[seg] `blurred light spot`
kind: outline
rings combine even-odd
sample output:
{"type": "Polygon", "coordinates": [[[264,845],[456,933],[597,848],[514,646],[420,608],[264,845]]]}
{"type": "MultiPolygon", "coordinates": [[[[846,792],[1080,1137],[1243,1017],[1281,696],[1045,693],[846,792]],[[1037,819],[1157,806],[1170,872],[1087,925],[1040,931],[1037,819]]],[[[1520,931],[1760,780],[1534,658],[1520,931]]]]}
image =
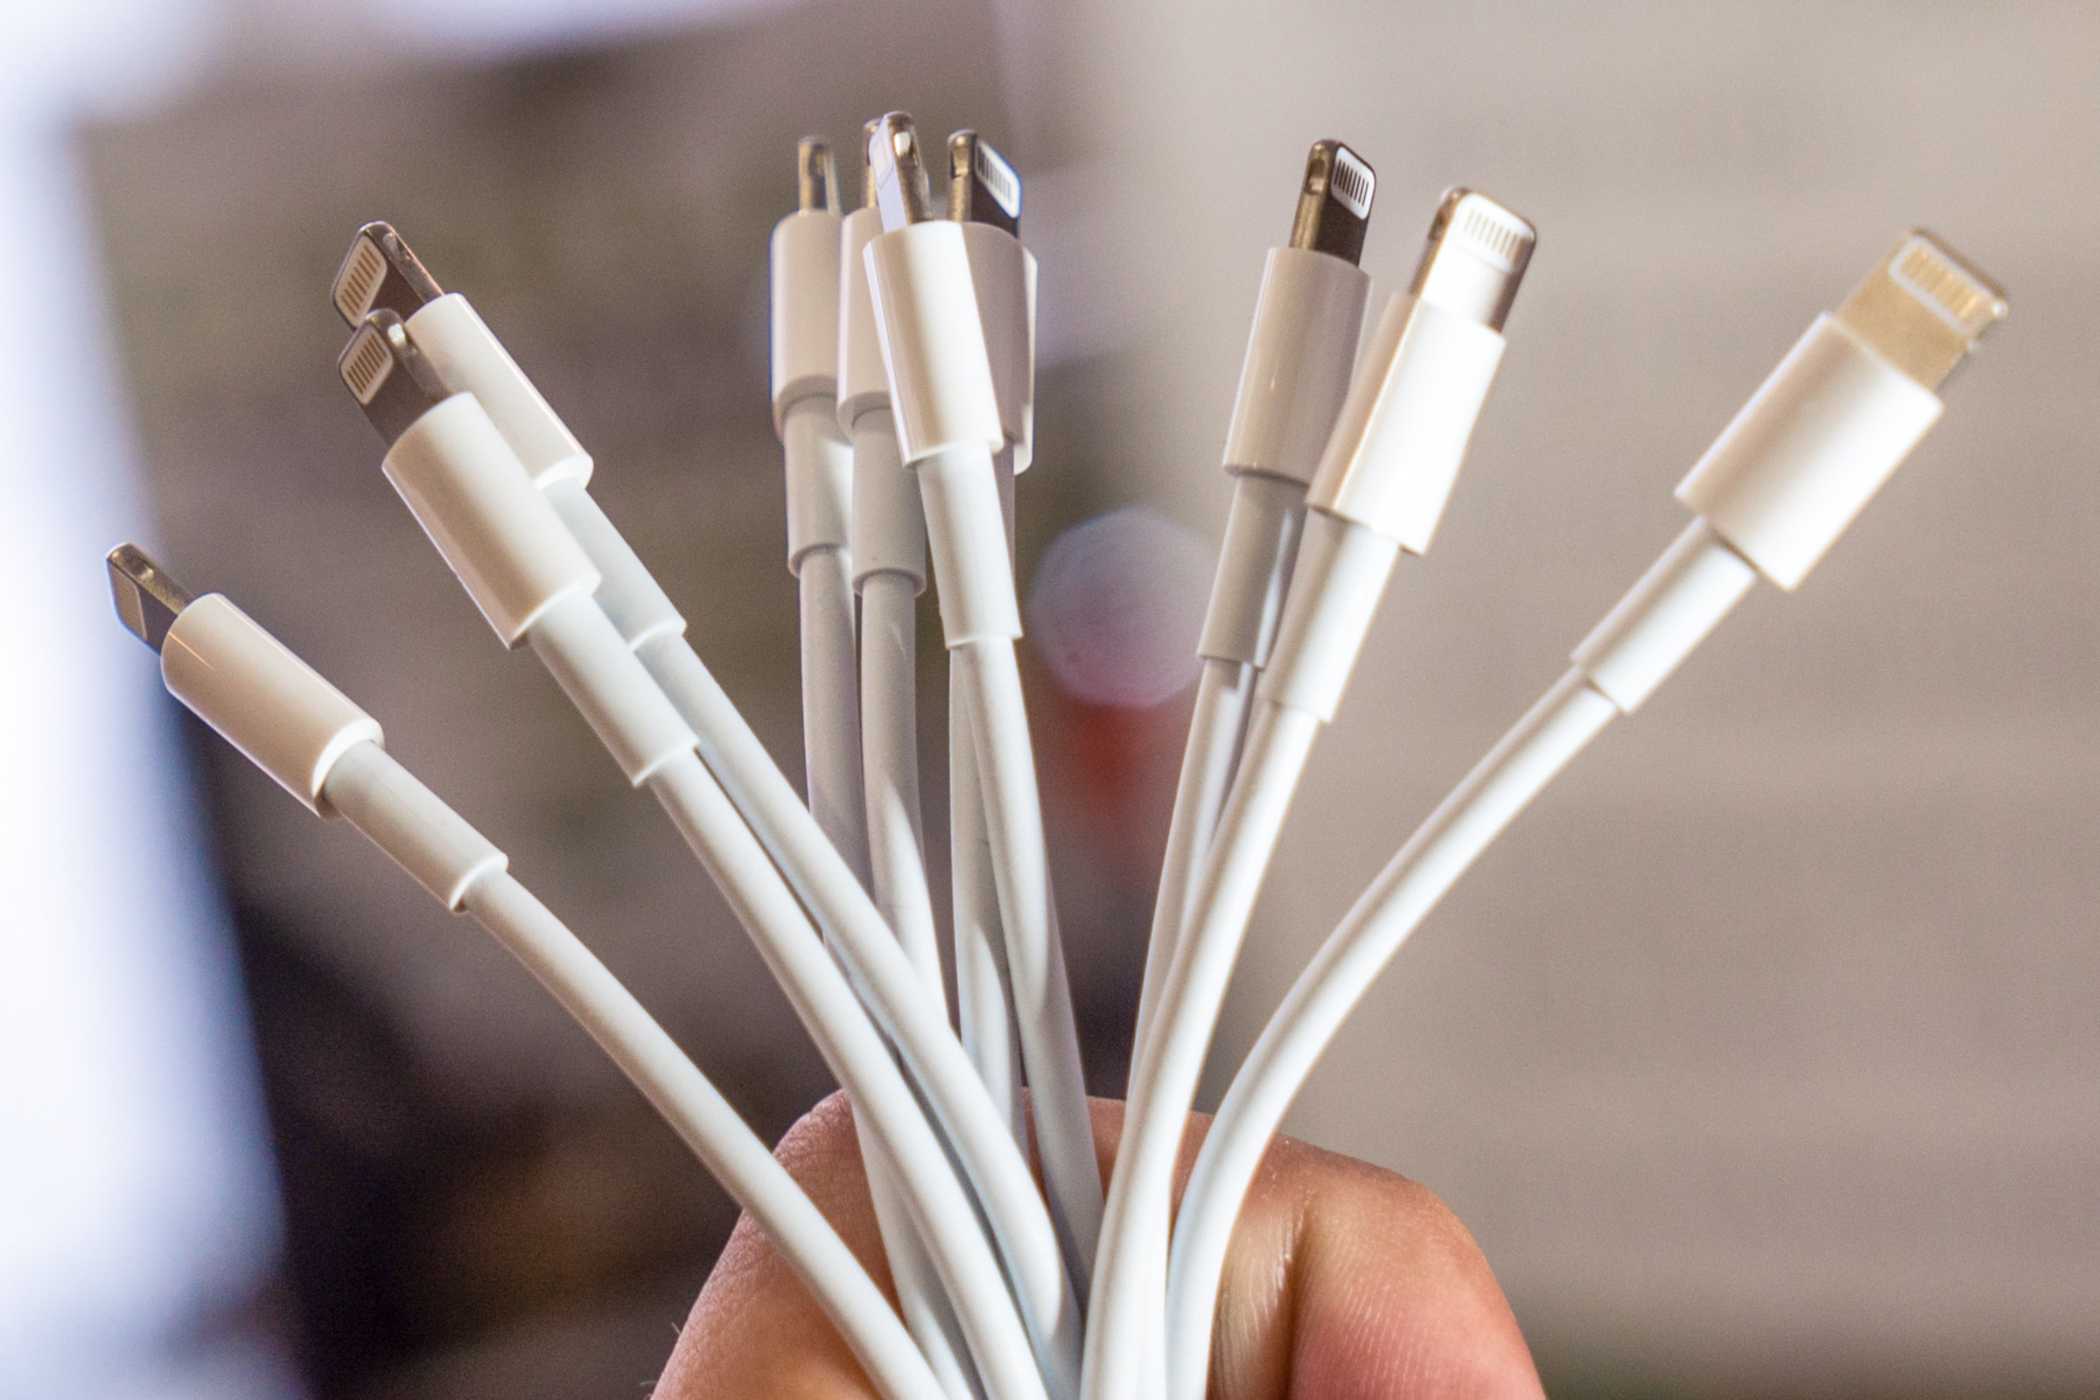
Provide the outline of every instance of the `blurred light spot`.
{"type": "Polygon", "coordinates": [[[1026,608],[1031,639],[1062,688],[1090,704],[1146,709],[1169,699],[1195,681],[1200,666],[1195,653],[1214,563],[1212,554],[1190,531],[1153,509],[1135,507],[1115,510],[1073,526],[1052,542],[1036,572],[1026,608]]]}

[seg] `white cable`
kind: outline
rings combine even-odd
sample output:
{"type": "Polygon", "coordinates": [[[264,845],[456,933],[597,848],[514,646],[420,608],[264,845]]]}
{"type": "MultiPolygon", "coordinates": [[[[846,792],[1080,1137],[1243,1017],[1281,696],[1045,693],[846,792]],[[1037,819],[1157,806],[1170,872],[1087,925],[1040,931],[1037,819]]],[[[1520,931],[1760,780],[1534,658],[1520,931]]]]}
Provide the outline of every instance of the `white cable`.
{"type": "Polygon", "coordinates": [[[192,601],[139,552],[127,545],[110,557],[120,615],[161,654],[169,691],[317,814],[346,817],[448,908],[470,913],[517,957],[586,1029],[766,1234],[835,1323],[881,1393],[893,1400],[930,1400],[944,1393],[878,1289],[809,1199],[714,1087],[608,970],[508,872],[504,855],[382,750],[379,725],[219,594],[192,601]]]}
{"type": "Polygon", "coordinates": [[[851,541],[855,586],[862,600],[861,645],[862,758],[872,885],[878,907],[894,928],[935,1003],[946,1004],[930,885],[925,866],[918,767],[916,598],[926,584],[925,538],[916,482],[900,457],[862,248],[882,231],[879,211],[864,206],[844,218],[839,248],[838,415],[852,449],[851,541]]]}
{"type": "Polygon", "coordinates": [[[777,223],[770,244],[773,409],[784,457],[789,568],[797,576],[801,619],[801,690],[808,803],[820,826],[865,884],[868,866],[861,764],[850,532],[854,466],[838,420],[842,216],[836,208],[836,174],[828,143],[807,137],[798,144],[798,209],[777,223]]]}
{"type": "MultiPolygon", "coordinates": [[[[990,1397],[1058,1396],[1070,1393],[1070,1375],[1059,1376],[1061,1359],[1052,1349],[1037,1347],[1024,1327],[973,1205],[950,1166],[940,1143],[885,1046],[821,943],[809,935],[761,942],[760,949],[823,1049],[831,1068],[851,1093],[860,1127],[878,1137],[910,1200],[911,1213],[961,1325],[978,1375],[990,1397]]],[[[649,785],[747,927],[783,926],[802,916],[791,894],[698,757],[687,753],[664,765],[649,785]]]]}
{"type": "Polygon", "coordinates": [[[1306,492],[1349,387],[1371,282],[1356,264],[1376,188],[1369,165],[1339,142],[1321,140],[1311,150],[1290,246],[1271,249],[1265,261],[1226,442],[1225,469],[1234,479],[1234,497],[1197,653],[1204,661],[1162,863],[1133,1043],[1134,1076],[1154,1015],[1156,1000],[1178,941],[1192,885],[1229,789],[1251,704],[1253,678],[1268,661],[1297,549],[1306,492]]]}
{"type": "Polygon", "coordinates": [[[1784,590],[1797,587],[1943,412],[1934,390],[2006,309],[1997,289],[1930,237],[1912,233],[1861,285],[1836,315],[1819,317],[1677,489],[1678,498],[1700,514],[1573,654],[1574,666],[1440,805],[1365,893],[1294,985],[1235,1078],[1195,1165],[1176,1232],[1169,1297],[1170,1397],[1202,1400],[1215,1299],[1231,1228],[1270,1137],[1328,1043],[1403,941],[1487,846],[1607,723],[1643,704],[1763,576],[1784,590]]]}
{"type": "Polygon", "coordinates": [[[1503,353],[1500,325],[1533,245],[1531,226],[1480,194],[1454,190],[1441,205],[1410,294],[1392,296],[1363,355],[1307,494],[1302,540],[1239,771],[1156,1000],[1157,1014],[1136,1054],[1122,1137],[1104,1215],[1102,1255],[1088,1309],[1087,1400],[1127,1400],[1159,1390],[1159,1377],[1148,1374],[1147,1349],[1165,1297],[1173,1172],[1204,1061],[1245,930],[1314,738],[1333,717],[1399,553],[1427,551],[1503,353]]]}
{"type": "Polygon", "coordinates": [[[1027,1143],[1027,1129],[1022,1091],[1023,1071],[1003,929],[984,818],[983,787],[978,771],[974,725],[959,662],[951,654],[949,670],[949,748],[952,902],[959,1028],[963,1044],[994,1103],[1003,1111],[1016,1143],[1027,1143]]]}
{"type": "Polygon", "coordinates": [[[500,433],[474,426],[477,390],[430,402],[449,391],[422,354],[421,328],[446,342],[448,362],[488,374],[496,399],[560,426],[505,353],[457,294],[442,294],[393,238],[379,295],[412,272],[422,279],[424,300],[405,326],[383,309],[369,314],[338,365],[345,382],[385,438],[416,436],[411,470],[390,450],[389,475],[504,639],[522,638],[520,619],[560,593],[596,590],[597,601],[699,742],[700,755],[822,928],[929,1106],[988,1223],[1038,1353],[1058,1358],[1044,1369],[1053,1379],[1076,1367],[1080,1341],[1079,1310],[1044,1201],[1005,1121],[872,900],[685,638],[683,619],[579,483],[588,478],[588,458],[545,451],[533,461],[545,471],[535,480],[565,527],[556,538],[515,490],[518,460],[509,443],[554,440],[544,422],[505,423],[500,433]],[[450,346],[454,337],[476,351],[465,355],[450,346]],[[463,532],[450,518],[461,511],[469,518],[463,532]]]}
{"type": "Polygon", "coordinates": [[[993,455],[1007,445],[963,228],[930,218],[920,144],[909,118],[892,112],[870,131],[869,150],[885,232],[864,249],[902,455],[918,476],[946,646],[965,671],[1022,1050],[1051,1211],[1069,1275],[1084,1290],[1099,1232],[1101,1189],[1064,961],[1049,900],[1047,861],[1031,743],[1013,654],[1020,618],[993,455]]]}

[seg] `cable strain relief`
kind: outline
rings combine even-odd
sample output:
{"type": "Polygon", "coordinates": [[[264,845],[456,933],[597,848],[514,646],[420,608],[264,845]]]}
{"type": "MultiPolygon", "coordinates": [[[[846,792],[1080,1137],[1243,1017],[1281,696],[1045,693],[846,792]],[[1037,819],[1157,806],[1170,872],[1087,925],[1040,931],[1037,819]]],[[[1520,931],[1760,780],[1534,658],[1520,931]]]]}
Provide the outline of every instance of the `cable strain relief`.
{"type": "Polygon", "coordinates": [[[1266,667],[1273,648],[1298,553],[1305,513],[1305,485],[1299,481],[1259,472],[1235,473],[1233,497],[1198,649],[1201,658],[1266,667]]]}
{"type": "Polygon", "coordinates": [[[450,911],[459,912],[476,883],[508,868],[507,856],[375,743],[358,745],[345,753],[326,779],[324,794],[330,806],[366,836],[450,911]]]}
{"type": "Polygon", "coordinates": [[[998,486],[988,451],[953,449],[929,456],[915,465],[925,516],[926,536],[936,579],[945,644],[950,650],[976,642],[995,639],[1017,640],[1023,633],[998,486]]]}
{"type": "Polygon", "coordinates": [[[1622,713],[1631,714],[1668,678],[1753,587],[1759,575],[1756,569],[1715,533],[1704,519],[1695,519],[1572,653],[1572,662],[1622,713]]]}
{"type": "Polygon", "coordinates": [[[687,626],[684,618],[616,526],[578,482],[563,480],[543,489],[545,496],[602,578],[594,597],[632,651],[657,636],[682,634],[687,626]]]}
{"type": "Polygon", "coordinates": [[[640,788],[667,761],[696,747],[697,739],[595,602],[579,597],[549,609],[536,623],[527,637],[535,654],[588,723],[634,787],[640,788]]]}
{"type": "Polygon", "coordinates": [[[801,559],[811,550],[827,548],[844,549],[850,544],[854,475],[853,454],[839,429],[836,408],[829,398],[812,395],[798,402],[787,414],[783,434],[789,568],[798,573],[801,559]]]}

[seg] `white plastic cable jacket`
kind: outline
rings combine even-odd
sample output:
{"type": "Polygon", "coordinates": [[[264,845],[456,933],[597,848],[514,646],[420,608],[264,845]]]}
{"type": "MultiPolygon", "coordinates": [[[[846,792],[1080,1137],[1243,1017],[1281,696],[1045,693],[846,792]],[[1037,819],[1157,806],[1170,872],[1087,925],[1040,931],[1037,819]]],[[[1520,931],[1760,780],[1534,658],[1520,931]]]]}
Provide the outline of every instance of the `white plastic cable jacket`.
{"type": "Polygon", "coordinates": [[[877,907],[892,927],[934,1004],[945,1005],[946,993],[930,887],[924,859],[918,767],[916,688],[916,586],[910,576],[885,570],[861,580],[861,687],[862,751],[872,885],[877,907]]]}
{"type": "Polygon", "coordinates": [[[1576,669],[1568,673],[1443,803],[1357,904],[1293,988],[1236,1076],[1205,1142],[1181,1206],[1168,1294],[1169,1396],[1174,1400],[1202,1400],[1207,1384],[1211,1318],[1227,1240],[1243,1196],[1277,1123],[1319,1054],[1400,943],[1492,840],[1571,757],[1619,713],[1576,669]]]}
{"type": "Polygon", "coordinates": [[[751,832],[697,756],[689,754],[662,766],[650,779],[650,788],[724,894],[855,1106],[857,1126],[879,1139],[911,1204],[912,1217],[954,1306],[987,1393],[994,1397],[1063,1396],[1073,1393],[1070,1347],[1037,1344],[1021,1321],[991,1246],[933,1128],[855,994],[751,832]]]}
{"type": "Polygon", "coordinates": [[[820,1212],[751,1130],[625,987],[503,867],[503,855],[378,746],[367,741],[342,754],[326,778],[328,803],[455,911],[464,909],[516,956],[602,1047],[772,1242],[839,1329],[872,1381],[888,1400],[933,1400],[944,1392],[886,1300],[820,1212]]]}
{"type": "Polygon", "coordinates": [[[1087,1288],[1100,1231],[1102,1194],[1064,955],[1052,903],[1039,793],[1019,672],[1012,643],[1000,637],[950,649],[951,664],[962,668],[1005,938],[1014,1013],[1052,1214],[1077,1287],[1087,1288]]]}
{"type": "Polygon", "coordinates": [[[1220,1006],[1273,850],[1322,720],[1314,714],[1266,702],[1258,704],[1235,784],[1157,1003],[1162,1009],[1138,1055],[1104,1217],[1095,1285],[1089,1304],[1086,1367],[1088,1400],[1139,1400],[1150,1388],[1144,1381],[1145,1346],[1159,1319],[1166,1278],[1173,1172],[1220,1006]]]}
{"type": "Polygon", "coordinates": [[[1229,794],[1254,693],[1255,668],[1245,662],[1207,658],[1203,662],[1173,808],[1156,899],[1133,1044],[1132,1077],[1139,1073],[1137,1049],[1146,1043],[1160,993],[1175,952],[1188,907],[1191,885],[1211,846],[1216,824],[1229,794]]]}
{"type": "Polygon", "coordinates": [[[665,694],[701,737],[700,753],[756,836],[772,851],[780,870],[831,938],[869,1010],[912,1074],[990,1224],[1030,1332],[1066,1350],[1076,1363],[1080,1333],[1078,1299],[1068,1280],[1048,1211],[1024,1156],[938,1006],[928,999],[916,971],[865,890],[821,832],[758,739],[683,637],[659,637],[643,647],[639,656],[665,694]]]}
{"type": "Polygon", "coordinates": [[[866,798],[864,792],[855,606],[850,559],[842,548],[819,547],[801,554],[797,566],[800,619],[801,701],[808,804],[820,828],[864,884],[868,878],[869,861],[866,798]]]}
{"type": "Polygon", "coordinates": [[[1058,1339],[1076,1355],[1079,1333],[1077,1294],[1069,1282],[1049,1213],[1014,1133],[1010,1106],[994,1102],[947,1022],[944,1005],[928,999],[918,972],[845,860],[828,840],[749,725],[680,632],[652,626],[659,609],[632,592],[648,574],[625,566],[633,554],[608,521],[604,529],[581,532],[578,538],[603,565],[598,601],[608,616],[652,629],[626,639],[657,688],[697,736],[701,757],[829,940],[936,1118],[937,1128],[967,1175],[969,1188],[992,1227],[998,1250],[1033,1335],[1058,1339]]]}
{"type": "Polygon", "coordinates": [[[1613,717],[1636,710],[1756,584],[1757,572],[1696,518],[1574,652],[1575,665],[1445,799],[1351,910],[1282,1003],[1232,1083],[1194,1168],[1176,1225],[1168,1288],[1169,1395],[1174,1400],[1201,1400],[1205,1387],[1216,1293],[1232,1228],[1267,1143],[1327,1044],[1400,945],[1484,849],[1613,717]]]}
{"type": "Polygon", "coordinates": [[[964,1048],[996,1106],[1004,1114],[1016,1144],[1026,1144],[1028,1136],[1022,1094],[1023,1072],[1010,975],[984,811],[969,701],[957,661],[950,655],[948,716],[952,902],[959,1030],[964,1048]]]}

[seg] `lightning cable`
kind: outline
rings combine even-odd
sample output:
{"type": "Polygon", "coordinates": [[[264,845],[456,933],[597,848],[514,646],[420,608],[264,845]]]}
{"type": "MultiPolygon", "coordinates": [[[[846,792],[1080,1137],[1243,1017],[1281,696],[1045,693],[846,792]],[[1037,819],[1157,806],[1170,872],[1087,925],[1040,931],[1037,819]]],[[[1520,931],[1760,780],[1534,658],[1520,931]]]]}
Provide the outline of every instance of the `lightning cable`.
{"type": "MultiPolygon", "coordinates": [[[[1032,460],[1035,261],[1018,239],[1023,185],[1009,163],[975,130],[953,132],[948,143],[948,217],[962,228],[999,414],[1003,444],[992,454],[1011,562],[1014,540],[1014,477],[1032,460]]],[[[959,1026],[964,1045],[996,1101],[1007,1110],[1017,1141],[1026,1141],[1021,1044],[987,823],[986,795],[977,759],[977,741],[962,667],[949,667],[952,904],[959,1026]]]]}
{"type": "MultiPolygon", "coordinates": [[[[862,141],[864,206],[844,216],[835,254],[838,311],[835,329],[837,417],[851,447],[851,551],[854,587],[860,601],[860,748],[872,893],[877,907],[892,928],[934,1006],[946,1007],[946,992],[922,840],[916,717],[916,601],[926,582],[924,532],[915,482],[900,459],[861,248],[881,230],[862,141]]],[[[929,1360],[952,1395],[969,1395],[978,1384],[954,1315],[931,1261],[915,1236],[884,1234],[901,1304],[929,1360]]]]}
{"type": "Polygon", "coordinates": [[[1677,488],[1676,495],[1697,517],[1573,653],[1573,666],[1447,797],[1362,896],[1295,984],[1234,1079],[1195,1165],[1176,1228],[1169,1302],[1171,1400],[1200,1400],[1205,1391],[1213,1312],[1227,1239],[1270,1137],[1326,1046],[1404,940],[1501,831],[1612,720],[1639,708],[1762,577],[1786,592],[1794,590],[1943,413],[1937,390],[2007,309],[2002,292],[1937,238],[1913,231],[1872,271],[1834,315],[1820,316],[1677,488]]]}
{"type": "Polygon", "coordinates": [[[1189,894],[1232,782],[1258,675],[1270,656],[1302,530],[1306,491],[1348,390],[1371,281],[1358,267],[1375,191],[1375,174],[1367,162],[1340,141],[1321,140],[1309,152],[1288,246],[1270,249],[1265,263],[1224,453],[1225,469],[1234,479],[1233,499],[1198,652],[1202,665],[1158,886],[1133,1047],[1143,1047],[1186,914],[1189,894]]]}
{"type": "Polygon", "coordinates": [[[928,197],[926,161],[910,117],[891,112],[868,142],[885,232],[864,249],[902,454],[918,480],[949,662],[962,673],[975,742],[1018,1030],[1052,1216],[1070,1277],[1085,1291],[1099,1232],[1101,1190],[1063,952],[1051,904],[1041,805],[1015,650],[1021,624],[994,455],[1006,442],[964,226],[934,217],[928,197]]]}
{"type": "MultiPolygon", "coordinates": [[[[979,1225],[976,1209],[888,1048],[770,859],[694,750],[696,737],[592,595],[602,580],[474,393],[450,389],[393,311],[380,308],[367,316],[343,352],[341,376],[389,447],[383,465],[388,477],[504,643],[530,646],[635,786],[647,786],[726,896],[873,1135],[898,1168],[917,1225],[957,1311],[986,1391],[994,1397],[1062,1394],[1071,1359],[1073,1308],[1045,1278],[1021,1272],[1008,1252],[1005,1276],[979,1225]]],[[[861,966],[879,966],[904,979],[897,1004],[923,1014],[926,1000],[895,940],[884,930],[871,946],[850,949],[861,966]]],[[[944,1023],[938,1027],[980,1101],[982,1094],[944,1023]]]]}
{"type": "Polygon", "coordinates": [[[824,933],[921,1094],[993,1234],[1010,1283],[1037,1345],[1062,1358],[1047,1370],[1054,1377],[1076,1369],[1079,1343],[1078,1307],[1049,1217],[1028,1163],[942,1014],[868,894],[687,640],[684,619],[586,490],[593,462],[460,293],[445,293],[392,227],[376,223],[358,231],[332,293],[338,313],[354,326],[376,309],[397,312],[423,367],[479,401],[601,576],[595,600],[699,741],[701,757],[824,933]]]}
{"type": "Polygon", "coordinates": [[[852,450],[851,547],[861,608],[862,757],[872,880],[876,904],[895,930],[930,997],[945,1006],[946,993],[929,881],[924,861],[916,724],[916,600],[927,584],[924,527],[916,482],[901,459],[862,249],[883,230],[862,140],[863,205],[844,217],[838,250],[837,413],[852,450]]]}
{"type": "Polygon", "coordinates": [[[1423,553],[1431,542],[1501,357],[1503,325],[1536,240],[1531,225],[1480,193],[1454,189],[1438,209],[1409,293],[1390,296],[1359,365],[1308,492],[1303,534],[1270,663],[1263,672],[1240,766],[1156,1003],[1157,1014],[1138,1056],[1105,1213],[1101,1260],[1088,1309],[1087,1400],[1127,1400],[1160,1389],[1146,1357],[1147,1335],[1164,1297],[1173,1170],[1204,1060],[1252,908],[1313,742],[1332,716],[1399,553],[1423,553]]]}
{"type": "Polygon", "coordinates": [[[774,418],[784,448],[790,568],[797,578],[800,608],[801,690],[808,803],[820,827],[865,884],[868,864],[850,519],[854,489],[853,455],[841,433],[838,403],[841,216],[832,151],[822,139],[806,138],[798,144],[798,209],[777,224],[771,240],[772,377],[774,418]]]}
{"type": "Polygon", "coordinates": [[[346,818],[451,911],[470,915],[518,959],[586,1030],[760,1228],[826,1312],[885,1400],[933,1400],[944,1392],[878,1288],[812,1202],[713,1085],[604,965],[508,871],[506,856],[384,751],[380,726],[221,594],[193,598],[134,545],[114,549],[107,560],[118,613],[128,628],[160,655],[164,680],[171,693],[318,816],[346,818]]]}

